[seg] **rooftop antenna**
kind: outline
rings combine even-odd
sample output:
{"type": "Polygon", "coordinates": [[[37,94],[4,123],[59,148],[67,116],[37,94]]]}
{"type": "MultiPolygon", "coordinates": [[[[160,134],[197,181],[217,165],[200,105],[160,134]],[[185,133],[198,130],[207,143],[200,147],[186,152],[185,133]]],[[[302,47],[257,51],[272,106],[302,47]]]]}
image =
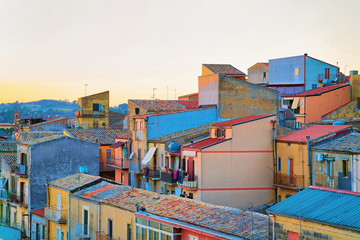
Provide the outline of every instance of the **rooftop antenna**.
{"type": "Polygon", "coordinates": [[[85,97],[86,95],[86,88],[88,85],[89,84],[85,84],[85,97]]]}
{"type": "Polygon", "coordinates": [[[157,90],[157,88],[153,88],[153,96],[152,97],[154,101],[155,99],[155,90],[157,90]]]}

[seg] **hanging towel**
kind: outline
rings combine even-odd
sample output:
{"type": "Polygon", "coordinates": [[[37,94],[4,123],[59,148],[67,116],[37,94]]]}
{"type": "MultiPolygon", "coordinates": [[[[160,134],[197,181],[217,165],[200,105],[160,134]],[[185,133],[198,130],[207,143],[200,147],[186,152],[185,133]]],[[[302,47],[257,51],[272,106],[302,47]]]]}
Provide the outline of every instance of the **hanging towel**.
{"type": "Polygon", "coordinates": [[[174,173],[174,179],[177,180],[177,178],[178,170],[175,170],[174,173]]]}

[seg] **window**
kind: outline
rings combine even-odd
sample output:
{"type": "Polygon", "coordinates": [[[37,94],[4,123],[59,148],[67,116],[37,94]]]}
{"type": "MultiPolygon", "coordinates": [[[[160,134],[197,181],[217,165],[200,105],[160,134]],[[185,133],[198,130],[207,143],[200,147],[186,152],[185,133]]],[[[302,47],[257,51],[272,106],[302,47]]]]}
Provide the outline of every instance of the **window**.
{"type": "Polygon", "coordinates": [[[343,177],[348,177],[348,160],[342,160],[342,169],[343,177]]]}
{"type": "Polygon", "coordinates": [[[107,162],[110,162],[111,160],[111,151],[112,150],[108,149],[106,151],[106,158],[107,162]]]}
{"type": "Polygon", "coordinates": [[[281,202],[281,195],[278,195],[278,202],[281,202]]]}
{"type": "Polygon", "coordinates": [[[266,72],[263,72],[263,78],[265,81],[266,77],[266,72]]]}
{"type": "Polygon", "coordinates": [[[299,68],[295,68],[295,76],[298,76],[299,74],[299,68]]]}
{"type": "Polygon", "coordinates": [[[61,240],[61,226],[57,225],[56,228],[56,240],[61,240]]]}
{"type": "Polygon", "coordinates": [[[131,224],[127,224],[127,240],[131,240],[132,239],[131,234],[132,236],[131,228],[131,224]]]}
{"type": "Polygon", "coordinates": [[[195,236],[189,235],[189,240],[198,240],[199,238],[195,236]]]}
{"type": "Polygon", "coordinates": [[[89,235],[89,207],[85,206],[83,206],[82,219],[83,226],[82,230],[84,235],[89,235]]]}
{"type": "Polygon", "coordinates": [[[224,137],[225,137],[225,129],[221,129],[219,128],[215,130],[215,136],[219,138],[224,137]]]}
{"type": "Polygon", "coordinates": [[[281,172],[281,158],[278,158],[277,171],[280,172],[281,172]]]}
{"type": "Polygon", "coordinates": [[[94,122],[93,120],[93,128],[99,128],[99,121],[95,120],[94,122]]]}
{"type": "Polygon", "coordinates": [[[121,172],[121,183],[124,184],[124,174],[125,173],[121,172]]]}
{"type": "Polygon", "coordinates": [[[327,160],[326,163],[327,170],[326,168],[326,173],[328,177],[333,177],[334,175],[334,161],[330,159],[324,159],[327,160]]]}
{"type": "Polygon", "coordinates": [[[113,234],[113,224],[112,219],[108,219],[108,235],[107,236],[111,238],[112,238],[113,234]]]}
{"type": "Polygon", "coordinates": [[[27,154],[25,153],[21,153],[21,165],[25,165],[26,164],[27,154]]]}
{"type": "Polygon", "coordinates": [[[329,79],[330,71],[330,69],[329,68],[325,68],[325,79],[329,79]]]}
{"type": "Polygon", "coordinates": [[[104,109],[104,105],[102,104],[94,103],[93,106],[93,111],[97,112],[96,111],[98,112],[101,111],[105,110],[104,109]]]}

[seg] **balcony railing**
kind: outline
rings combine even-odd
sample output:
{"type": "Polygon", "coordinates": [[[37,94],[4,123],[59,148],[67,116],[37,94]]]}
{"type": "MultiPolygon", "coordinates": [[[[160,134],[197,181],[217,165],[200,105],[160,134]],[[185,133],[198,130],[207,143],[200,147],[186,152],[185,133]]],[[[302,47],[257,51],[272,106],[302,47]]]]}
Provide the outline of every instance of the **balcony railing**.
{"type": "Polygon", "coordinates": [[[171,184],[175,184],[177,183],[177,179],[174,179],[174,173],[171,173],[161,172],[161,176],[160,180],[167,183],[171,184]]]}
{"type": "Polygon", "coordinates": [[[113,168],[108,166],[108,162],[100,162],[99,165],[99,170],[102,171],[114,171],[114,170],[113,168]]]}
{"type": "Polygon", "coordinates": [[[328,76],[327,76],[324,74],[319,74],[318,77],[318,81],[322,81],[326,79],[332,80],[336,80],[335,79],[337,76],[337,74],[331,74],[328,76]]]}
{"type": "Polygon", "coordinates": [[[75,111],[75,116],[78,117],[104,117],[105,115],[105,111],[100,111],[84,110],[77,110],[79,111],[75,111]]]}
{"type": "Polygon", "coordinates": [[[96,240],[120,240],[120,237],[118,238],[111,237],[106,234],[103,232],[101,232],[97,231],[96,234],[96,240]]]}
{"type": "Polygon", "coordinates": [[[21,231],[21,234],[22,238],[26,238],[26,229],[23,222],[20,221],[16,222],[11,222],[9,218],[8,217],[4,218],[1,218],[0,216],[0,225],[2,225],[13,228],[17,229],[21,231]]]}
{"type": "Polygon", "coordinates": [[[122,170],[126,170],[129,169],[130,161],[128,159],[120,158],[111,158],[111,160],[107,162],[107,167],[114,168],[122,170]]]}
{"type": "Polygon", "coordinates": [[[148,168],[143,168],[144,177],[146,178],[159,179],[160,179],[160,170],[156,170],[148,168]]]}
{"type": "Polygon", "coordinates": [[[130,162],[129,160],[129,170],[134,172],[135,173],[142,173],[141,162],[142,161],[135,161],[131,160],[130,162]]]}
{"type": "Polygon", "coordinates": [[[26,165],[18,164],[17,166],[16,164],[15,173],[15,174],[23,177],[27,177],[28,173],[27,175],[27,167],[26,165]]]}
{"type": "Polygon", "coordinates": [[[64,224],[66,223],[65,212],[67,211],[63,210],[59,210],[53,209],[47,207],[46,209],[45,207],[45,218],[49,220],[57,223],[64,224]]]}
{"type": "Polygon", "coordinates": [[[304,187],[304,176],[302,175],[290,175],[278,172],[275,176],[274,183],[277,185],[279,185],[291,187],[304,187]]]}
{"type": "Polygon", "coordinates": [[[183,183],[178,182],[178,185],[184,187],[192,189],[197,189],[198,187],[198,181],[197,177],[190,177],[188,176],[184,178],[183,183]]]}
{"type": "Polygon", "coordinates": [[[16,194],[11,194],[10,199],[11,202],[21,206],[26,207],[28,206],[28,204],[25,200],[25,196],[22,197],[22,198],[16,194]]]}

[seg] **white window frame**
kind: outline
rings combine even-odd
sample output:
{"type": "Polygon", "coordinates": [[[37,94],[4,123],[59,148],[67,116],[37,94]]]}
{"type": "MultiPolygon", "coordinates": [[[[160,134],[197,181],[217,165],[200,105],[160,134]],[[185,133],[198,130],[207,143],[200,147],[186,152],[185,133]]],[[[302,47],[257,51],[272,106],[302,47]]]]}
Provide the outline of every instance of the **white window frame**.
{"type": "Polygon", "coordinates": [[[195,236],[191,235],[189,235],[189,240],[199,240],[199,238],[195,236]]]}
{"type": "Polygon", "coordinates": [[[89,206],[84,206],[83,204],[82,209],[82,226],[83,224],[82,231],[82,232],[85,236],[84,230],[83,232],[84,228],[84,210],[87,210],[88,212],[88,219],[87,234],[88,232],[87,236],[90,236],[90,230],[89,232],[90,228],[89,230],[90,222],[89,223],[90,219],[90,215],[89,206]]]}

